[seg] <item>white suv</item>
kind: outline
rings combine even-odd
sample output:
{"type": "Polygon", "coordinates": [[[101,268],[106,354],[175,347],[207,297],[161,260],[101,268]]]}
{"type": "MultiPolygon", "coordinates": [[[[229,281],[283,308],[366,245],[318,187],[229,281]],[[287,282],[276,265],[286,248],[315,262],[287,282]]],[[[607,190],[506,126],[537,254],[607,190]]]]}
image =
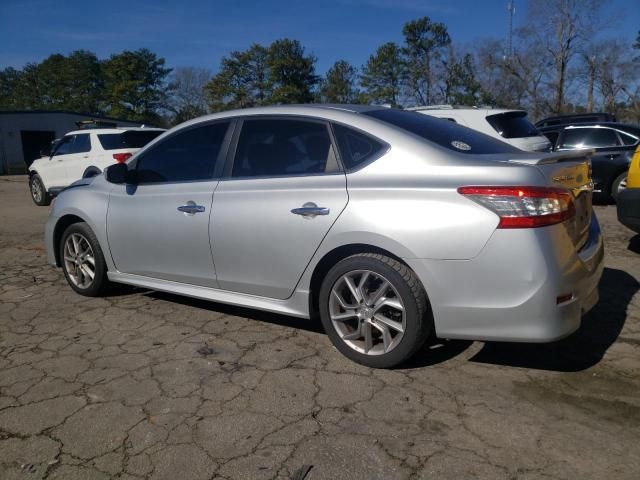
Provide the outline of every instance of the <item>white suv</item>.
{"type": "Polygon", "coordinates": [[[519,149],[527,151],[549,151],[551,147],[549,140],[537,130],[527,117],[527,112],[522,110],[500,109],[468,107],[460,107],[448,105],[436,105],[410,108],[409,110],[455,122],[501,140],[519,149]]]}
{"type": "Polygon", "coordinates": [[[106,128],[78,130],[70,132],[63,136],[56,145],[51,156],[37,159],[29,166],[29,183],[32,199],[38,205],[49,205],[53,196],[78,179],[99,175],[108,165],[124,162],[142,147],[164,132],[163,128],[106,128]]]}

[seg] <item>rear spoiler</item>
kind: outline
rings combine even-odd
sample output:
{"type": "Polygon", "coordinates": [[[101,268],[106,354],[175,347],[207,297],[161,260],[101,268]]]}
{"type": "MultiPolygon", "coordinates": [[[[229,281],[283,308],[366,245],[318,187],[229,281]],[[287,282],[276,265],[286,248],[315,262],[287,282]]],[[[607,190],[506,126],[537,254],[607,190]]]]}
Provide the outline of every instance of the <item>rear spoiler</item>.
{"type": "Polygon", "coordinates": [[[580,159],[589,159],[595,153],[595,149],[584,149],[580,150],[576,150],[559,152],[554,152],[526,158],[527,157],[519,158],[509,159],[510,162],[532,165],[538,165],[558,163],[568,161],[572,161],[580,159]]]}

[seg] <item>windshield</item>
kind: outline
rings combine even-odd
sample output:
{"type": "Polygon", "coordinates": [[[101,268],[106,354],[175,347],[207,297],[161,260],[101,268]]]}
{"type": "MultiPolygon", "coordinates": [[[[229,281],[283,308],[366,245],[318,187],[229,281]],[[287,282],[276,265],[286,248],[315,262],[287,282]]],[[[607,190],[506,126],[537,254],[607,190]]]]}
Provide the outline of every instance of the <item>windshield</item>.
{"type": "Polygon", "coordinates": [[[509,112],[487,116],[486,118],[489,124],[504,138],[516,138],[540,136],[540,133],[532,123],[528,120],[526,112],[520,111],[509,112]]]}
{"type": "Polygon", "coordinates": [[[120,133],[110,134],[98,134],[98,138],[102,146],[106,150],[140,148],[144,146],[152,140],[164,132],[161,130],[149,130],[145,131],[135,130],[131,130],[120,133]]]}
{"type": "Polygon", "coordinates": [[[445,119],[440,119],[419,113],[392,109],[383,109],[366,112],[363,115],[370,116],[410,132],[450,150],[465,154],[493,154],[519,152],[519,150],[506,143],[471,129],[459,125],[445,119]]]}

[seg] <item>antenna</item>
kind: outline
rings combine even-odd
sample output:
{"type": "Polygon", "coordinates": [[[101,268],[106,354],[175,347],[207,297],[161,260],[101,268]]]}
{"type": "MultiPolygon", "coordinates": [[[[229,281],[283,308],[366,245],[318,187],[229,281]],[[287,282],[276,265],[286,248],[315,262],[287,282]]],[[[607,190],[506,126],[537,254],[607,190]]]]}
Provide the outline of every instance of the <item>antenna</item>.
{"type": "Polygon", "coordinates": [[[507,55],[509,60],[511,60],[513,55],[513,46],[512,42],[513,32],[513,18],[515,11],[515,7],[514,0],[509,0],[507,7],[509,14],[509,21],[508,44],[508,50],[507,55]]]}

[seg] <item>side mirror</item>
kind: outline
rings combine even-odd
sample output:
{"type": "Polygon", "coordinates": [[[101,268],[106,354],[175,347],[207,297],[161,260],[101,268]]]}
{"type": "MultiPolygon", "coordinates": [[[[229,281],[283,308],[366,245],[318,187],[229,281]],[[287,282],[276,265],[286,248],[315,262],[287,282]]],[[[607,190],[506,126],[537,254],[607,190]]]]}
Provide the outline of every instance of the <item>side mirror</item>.
{"type": "Polygon", "coordinates": [[[106,168],[104,174],[107,181],[111,183],[118,184],[129,183],[132,176],[129,174],[129,170],[127,164],[121,163],[116,163],[106,168]]]}

